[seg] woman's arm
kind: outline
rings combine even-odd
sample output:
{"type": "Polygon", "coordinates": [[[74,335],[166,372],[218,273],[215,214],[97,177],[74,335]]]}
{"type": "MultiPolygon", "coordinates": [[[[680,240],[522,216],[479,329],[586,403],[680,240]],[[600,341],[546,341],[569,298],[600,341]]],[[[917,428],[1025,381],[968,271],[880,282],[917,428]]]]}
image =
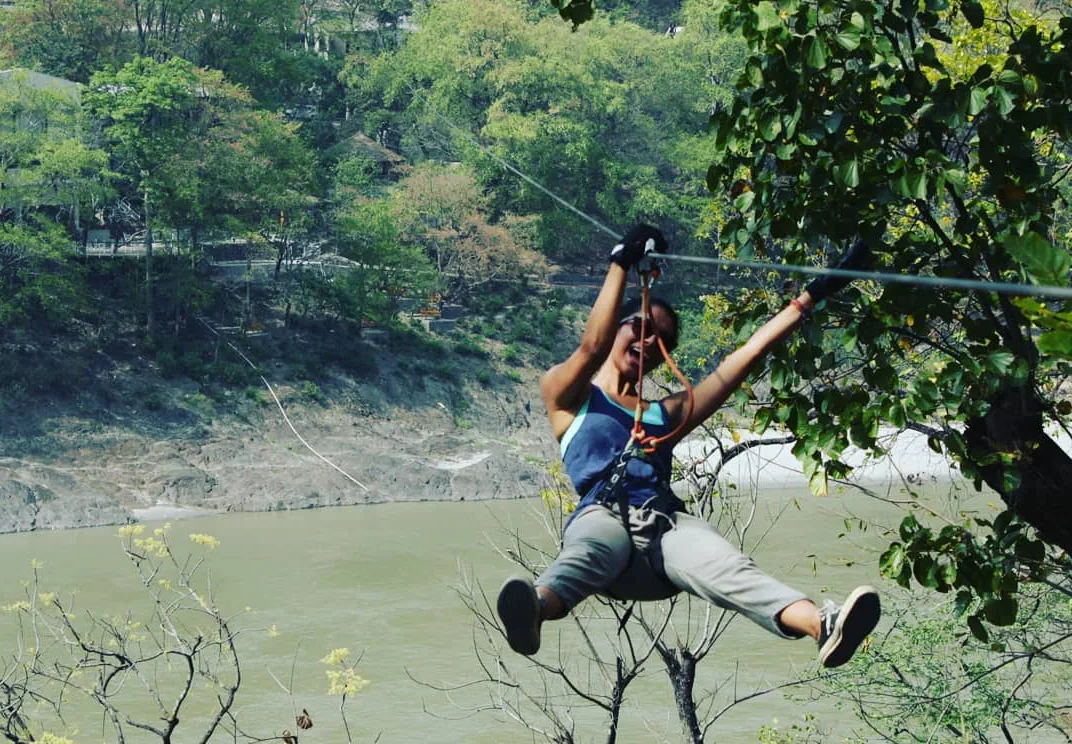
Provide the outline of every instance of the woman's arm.
{"type": "MultiPolygon", "coordinates": [[[[772,348],[783,340],[798,324],[803,314],[813,309],[815,302],[806,290],[799,297],[760,327],[746,342],[723,360],[716,370],[693,388],[694,399],[693,408],[689,417],[675,438],[675,443],[683,438],[713,414],[743,382],[752,369],[772,348]]],[[[683,391],[667,397],[663,402],[671,419],[676,422],[685,414],[687,407],[687,393],[683,391]]]]}
{"type": "MultiPolygon", "coordinates": [[[[753,334],[746,343],[729,355],[716,370],[694,388],[694,404],[692,412],[675,438],[674,444],[683,438],[715,412],[744,380],[751,370],[773,347],[784,339],[800,321],[801,316],[827,297],[845,288],[852,281],[843,275],[823,274],[810,282],[804,292],[753,334]]],[[[872,259],[868,243],[859,237],[833,268],[845,270],[859,270],[870,266],[872,259]]],[[[678,392],[663,401],[672,420],[676,422],[687,414],[688,392],[678,392]]]]}
{"type": "Polygon", "coordinates": [[[610,253],[610,265],[602,287],[587,321],[579,346],[565,361],[552,367],[542,377],[540,387],[542,396],[556,439],[560,439],[570,425],[576,412],[588,397],[591,380],[608,356],[613,346],[618,329],[618,318],[629,270],[653,253],[665,253],[667,249],[666,239],[656,228],[643,224],[632,227],[610,253]]]}
{"type": "Polygon", "coordinates": [[[612,263],[605,278],[603,285],[590,313],[579,345],[566,360],[550,368],[541,378],[540,390],[556,439],[561,438],[576,412],[587,398],[591,378],[598,370],[610,352],[618,329],[617,323],[628,274],[626,269],[616,263],[612,263]]]}

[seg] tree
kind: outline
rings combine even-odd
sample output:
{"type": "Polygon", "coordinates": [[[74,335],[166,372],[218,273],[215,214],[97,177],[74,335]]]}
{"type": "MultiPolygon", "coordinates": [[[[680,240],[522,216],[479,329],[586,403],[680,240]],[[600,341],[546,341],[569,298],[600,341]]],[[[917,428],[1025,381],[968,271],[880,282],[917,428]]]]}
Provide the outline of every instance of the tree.
{"type": "Polygon", "coordinates": [[[496,282],[524,282],[529,275],[546,273],[547,266],[541,255],[526,245],[524,221],[505,219],[494,225],[489,218],[487,201],[483,196],[471,171],[461,166],[439,166],[428,163],[417,166],[400,184],[392,199],[400,230],[406,240],[424,248],[436,269],[441,283],[440,294],[445,300],[458,301],[496,282]]]}
{"type": "MultiPolygon", "coordinates": [[[[242,613],[229,615],[217,602],[213,583],[204,576],[209,553],[219,545],[219,539],[207,534],[189,533],[189,551],[173,541],[169,524],[147,533],[144,525],[125,525],[118,530],[121,545],[147,600],[142,607],[94,609],[78,606],[74,597],[49,589],[38,564],[34,564],[32,580],[24,583],[25,596],[1,608],[15,618],[15,650],[0,666],[0,737],[14,744],[41,742],[63,744],[71,728],[77,729],[87,707],[96,711],[104,741],[211,741],[221,736],[235,742],[294,741],[285,721],[247,723],[240,717],[239,696],[244,676],[238,650],[238,638],[252,629],[241,627],[242,613]]],[[[346,661],[348,650],[337,648],[320,661],[328,666],[329,694],[342,696],[340,708],[347,742],[354,741],[344,711],[347,699],[369,683],[356,672],[356,663],[346,661]]],[[[303,709],[292,725],[307,730],[313,724],[303,709]]]]}
{"type": "Polygon", "coordinates": [[[397,224],[386,200],[361,198],[352,203],[341,205],[335,213],[334,230],[338,254],[346,260],[345,265],[330,278],[330,306],[338,315],[356,323],[359,330],[365,322],[382,325],[391,322],[397,310],[397,300],[403,295],[420,296],[426,292],[432,278],[428,260],[419,249],[400,240],[397,224]]]}
{"type": "Polygon", "coordinates": [[[706,103],[698,107],[688,91],[703,88],[711,60],[695,53],[699,50],[627,23],[612,25],[601,21],[574,33],[553,19],[535,22],[530,11],[518,3],[470,3],[449,1],[433,4],[415,18],[415,30],[396,53],[377,57],[351,55],[342,77],[352,89],[351,110],[365,130],[415,159],[462,160],[473,165],[480,185],[491,194],[490,213],[537,214],[536,246],[551,258],[585,264],[607,241],[544,193],[502,167],[503,159],[539,183],[549,184],[567,202],[609,224],[624,225],[640,220],[665,223],[669,231],[687,234],[696,217],[678,206],[703,192],[702,174],[692,162],[684,169],[677,148],[685,134],[702,132],[708,111],[706,103]]]}
{"type": "Polygon", "coordinates": [[[40,328],[40,321],[58,323],[67,320],[75,310],[81,307],[84,302],[82,272],[70,263],[75,250],[69,236],[62,228],[35,215],[21,224],[0,223],[0,324],[7,330],[24,325],[40,328]]]}
{"type": "Polygon", "coordinates": [[[1039,584],[1025,590],[1022,600],[1027,609],[1014,625],[996,630],[993,640],[1003,648],[999,654],[980,643],[964,643],[960,616],[951,597],[905,593],[891,608],[894,623],[870,645],[868,663],[856,666],[851,677],[822,677],[808,685],[822,694],[832,694],[854,706],[869,741],[910,742],[942,741],[1003,742],[1043,739],[1068,741],[1069,731],[1061,716],[1067,708],[1067,695],[1061,683],[1071,662],[1066,645],[1072,631],[1072,608],[1061,594],[1039,584]]]}
{"type": "Polygon", "coordinates": [[[0,15],[0,34],[13,49],[14,55],[20,64],[81,83],[87,83],[94,72],[107,64],[118,64],[124,47],[123,37],[128,29],[124,6],[116,0],[31,0],[17,4],[0,15]]]}
{"type": "Polygon", "coordinates": [[[75,236],[81,237],[81,214],[105,198],[109,176],[106,153],[83,142],[77,95],[68,85],[55,89],[56,80],[17,70],[0,78],[0,108],[6,115],[0,125],[0,310],[3,321],[14,326],[31,321],[55,321],[68,317],[82,302],[82,280],[80,268],[69,261],[75,252],[75,236]]]}
{"type": "MultiPolygon", "coordinates": [[[[972,2],[888,5],[855,0],[819,7],[789,1],[727,4],[721,17],[725,26],[741,31],[751,49],[733,106],[711,118],[725,156],[708,171],[711,190],[734,191],[736,211],[720,238],[742,253],[800,264],[813,259],[816,246],[844,246],[858,233],[871,243],[881,270],[919,276],[1066,286],[1072,260],[1058,205],[1067,204],[1069,113],[1071,19],[1023,13],[1010,5],[972,2]],[[968,31],[983,31],[990,54],[958,59],[951,51],[968,31]]],[[[950,524],[934,530],[906,516],[899,539],[884,556],[884,569],[903,584],[915,579],[938,591],[954,591],[975,635],[986,638],[985,620],[1000,626],[1015,621],[1019,582],[1070,571],[1067,562],[1034,537],[1066,551],[1072,548],[1072,515],[1064,484],[1072,480],[1072,461],[1047,432],[1047,423],[1064,428],[1069,410],[1057,390],[1068,372],[1067,326],[1058,321],[1065,303],[1027,300],[1003,293],[885,282],[849,291],[827,327],[810,326],[803,340],[770,361],[771,397],[756,413],[756,425],[784,424],[799,437],[795,450],[817,490],[849,470],[838,458],[850,443],[880,456],[879,426],[921,428],[980,488],[984,483],[1001,495],[1010,512],[987,524],[950,524]]],[[[735,322],[746,326],[757,308],[744,301],[735,322]]]]}
{"type": "Polygon", "coordinates": [[[154,228],[189,229],[195,251],[200,236],[206,230],[214,228],[233,234],[249,233],[279,237],[284,251],[283,224],[299,225],[313,197],[313,158],[296,134],[296,126],[283,122],[281,116],[255,111],[247,90],[227,82],[219,72],[199,69],[178,58],[160,63],[142,56],[118,71],[97,73],[86,96],[88,108],[100,123],[103,140],[111,146],[117,168],[133,188],[132,197],[141,201],[146,251],[147,328],[151,336],[156,308],[152,295],[154,228]]]}

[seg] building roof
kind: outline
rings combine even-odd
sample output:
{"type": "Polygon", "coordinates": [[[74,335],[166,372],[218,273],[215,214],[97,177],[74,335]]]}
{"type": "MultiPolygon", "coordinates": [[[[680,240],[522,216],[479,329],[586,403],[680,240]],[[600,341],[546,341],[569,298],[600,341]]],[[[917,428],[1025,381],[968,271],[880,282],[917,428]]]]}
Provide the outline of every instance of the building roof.
{"type": "Polygon", "coordinates": [[[363,133],[359,132],[345,139],[341,144],[350,152],[361,151],[378,161],[384,163],[398,164],[406,161],[404,157],[382,146],[363,133]]]}
{"type": "Polygon", "coordinates": [[[49,90],[70,95],[74,98],[79,98],[81,87],[78,83],[62,78],[23,68],[0,70],[0,82],[14,81],[23,82],[33,88],[40,90],[49,90]]]}

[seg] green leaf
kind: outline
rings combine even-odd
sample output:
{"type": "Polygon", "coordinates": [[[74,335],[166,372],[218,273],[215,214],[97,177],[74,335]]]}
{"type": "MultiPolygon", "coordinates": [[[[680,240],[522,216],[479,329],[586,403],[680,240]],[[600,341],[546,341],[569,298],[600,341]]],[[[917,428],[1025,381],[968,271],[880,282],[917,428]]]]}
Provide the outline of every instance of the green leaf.
{"type": "Polygon", "coordinates": [[[1041,353],[1067,359],[1072,359],[1072,330],[1060,330],[1046,331],[1039,336],[1036,341],[1037,347],[1041,353]]]}
{"type": "Polygon", "coordinates": [[[826,44],[822,39],[815,36],[809,36],[805,42],[805,61],[808,67],[817,70],[821,70],[825,68],[829,54],[829,50],[826,44]]]}
{"type": "Polygon", "coordinates": [[[980,28],[983,24],[985,20],[984,10],[982,4],[973,0],[965,0],[961,6],[961,10],[965,18],[974,29],[980,28]]]}
{"type": "Polygon", "coordinates": [[[957,169],[950,169],[943,172],[943,177],[946,182],[952,185],[954,193],[958,196],[963,195],[968,182],[967,175],[964,171],[957,169]]]}
{"type": "Polygon", "coordinates": [[[950,561],[941,563],[938,570],[938,577],[940,584],[940,588],[947,590],[955,585],[957,577],[957,568],[956,563],[950,561]]]}
{"type": "Polygon", "coordinates": [[[1042,283],[1067,287],[1069,273],[1072,269],[1072,258],[1066,250],[1056,247],[1037,232],[1032,231],[1022,235],[1011,235],[1005,239],[1004,246],[1010,255],[1024,266],[1031,275],[1042,283]]]}
{"type": "Polygon", "coordinates": [[[717,166],[712,165],[708,167],[706,177],[706,184],[708,191],[713,193],[720,189],[721,185],[720,170],[717,166]]]}
{"type": "Polygon", "coordinates": [[[903,429],[907,422],[907,419],[903,405],[899,401],[893,400],[889,403],[886,414],[886,418],[890,424],[899,429],[903,429]]]}
{"type": "Polygon", "coordinates": [[[908,195],[913,198],[922,200],[927,198],[927,181],[926,174],[923,170],[917,171],[908,171],[907,178],[907,183],[908,195]]]}
{"type": "Polygon", "coordinates": [[[1002,116],[1006,116],[1014,110],[1016,106],[1015,101],[1011,93],[1002,87],[995,87],[992,94],[992,98],[999,112],[1002,116]]]}
{"type": "Polygon", "coordinates": [[[1013,69],[1005,68],[998,74],[997,79],[1002,85],[1012,87],[1022,87],[1022,79],[1019,73],[1013,69]]]}
{"type": "Polygon", "coordinates": [[[1001,375],[1005,375],[1009,372],[1016,361],[1016,357],[1012,352],[1006,351],[996,351],[991,353],[987,357],[987,363],[989,368],[1001,375]]]}
{"type": "Polygon", "coordinates": [[[850,161],[836,166],[833,168],[835,181],[844,188],[856,188],[860,183],[859,164],[855,158],[850,161]]]}
{"type": "Polygon", "coordinates": [[[751,208],[755,198],[755,192],[750,190],[744,192],[734,200],[733,204],[735,208],[743,212],[751,208]]]}
{"type": "Polygon", "coordinates": [[[755,11],[757,18],[757,30],[764,32],[781,27],[784,25],[776,7],[772,3],[767,0],[763,0],[756,5],[755,11]]]}
{"type": "Polygon", "coordinates": [[[820,467],[813,473],[809,479],[809,488],[812,493],[817,496],[827,496],[829,492],[826,474],[825,470],[820,467]]]}
{"type": "Polygon", "coordinates": [[[928,555],[918,557],[913,567],[913,574],[917,581],[920,585],[930,589],[936,589],[938,585],[936,570],[936,564],[932,557],[928,555]]]}
{"type": "Polygon", "coordinates": [[[968,618],[967,623],[972,634],[975,638],[984,643],[988,642],[989,636],[987,630],[983,625],[978,615],[973,615],[968,618]]]}
{"type": "Polygon", "coordinates": [[[851,28],[840,31],[834,38],[837,44],[847,51],[855,51],[860,45],[861,37],[859,29],[855,28],[851,28]]]}
{"type": "Polygon", "coordinates": [[[990,93],[988,89],[976,87],[970,91],[968,111],[969,115],[976,116],[985,109],[990,93]]]}
{"type": "Polygon", "coordinates": [[[823,122],[823,126],[829,134],[834,134],[838,132],[844,119],[843,113],[839,111],[834,111],[825,118],[823,122]]]}
{"type": "Polygon", "coordinates": [[[777,363],[772,363],[769,376],[771,387],[775,390],[783,390],[787,385],[788,374],[785,366],[777,363]]]}
{"type": "Polygon", "coordinates": [[[905,555],[903,546],[898,543],[894,543],[881,555],[879,563],[880,571],[883,576],[896,581],[901,574],[905,566],[905,555]]]}
{"type": "Polygon", "coordinates": [[[920,525],[914,516],[908,515],[902,519],[899,528],[899,534],[902,540],[906,542],[910,542],[914,536],[918,534],[920,530],[920,525]]]}
{"type": "Polygon", "coordinates": [[[759,130],[760,136],[766,141],[770,142],[777,138],[782,130],[782,126],[780,118],[777,114],[770,114],[762,119],[760,123],[759,130]]]}
{"type": "Polygon", "coordinates": [[[768,407],[757,409],[753,423],[753,430],[757,433],[762,434],[769,426],[773,417],[772,410],[768,407]]]}
{"type": "Polygon", "coordinates": [[[796,145],[791,143],[782,143],[776,149],[776,156],[779,161],[787,161],[792,160],[798,149],[796,145]]]}
{"type": "Polygon", "coordinates": [[[984,606],[983,610],[986,620],[995,626],[1008,626],[1013,624],[1016,620],[1018,605],[1015,597],[995,597],[987,601],[984,606]]]}

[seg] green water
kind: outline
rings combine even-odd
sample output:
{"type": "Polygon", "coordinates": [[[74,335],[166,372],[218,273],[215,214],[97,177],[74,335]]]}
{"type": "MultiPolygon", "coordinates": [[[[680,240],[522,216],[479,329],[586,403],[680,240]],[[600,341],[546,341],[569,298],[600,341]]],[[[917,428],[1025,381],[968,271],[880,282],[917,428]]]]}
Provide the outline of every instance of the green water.
{"type": "MultiPolygon", "coordinates": [[[[236,713],[246,730],[265,737],[293,727],[293,711],[307,708],[316,725],[302,734],[301,744],[345,742],[337,696],[329,696],[325,666],[318,661],[332,649],[346,646],[359,673],[372,683],[346,703],[353,741],[478,743],[532,741],[526,728],[488,709],[492,688],[466,684],[482,678],[473,652],[473,618],[456,595],[463,570],[493,592],[513,568],[491,545],[515,527],[522,536],[549,547],[554,545],[534,515],[535,501],[392,504],[283,513],[222,515],[173,522],[170,535],[176,545],[188,546],[187,533],[213,534],[221,543],[210,555],[202,575],[210,580],[216,602],[227,614],[238,614],[243,681],[236,713]]],[[[750,536],[764,538],[754,552],[760,567],[821,600],[828,590],[833,597],[864,581],[882,587],[875,554],[888,540],[875,528],[838,539],[849,502],[838,498],[817,499],[799,492],[765,492],[750,536]]],[[[115,528],[0,536],[0,564],[7,580],[0,591],[0,605],[23,596],[19,581],[30,577],[30,560],[40,561],[41,588],[66,593],[76,588],[79,609],[114,613],[127,606],[142,606],[144,593],[120,548],[115,528]]],[[[719,699],[733,694],[733,686],[724,684],[737,671],[736,694],[790,677],[794,669],[815,669],[815,646],[810,641],[784,642],[740,618],[702,665],[697,690],[724,686],[719,699]]],[[[678,722],[659,660],[651,660],[633,689],[620,742],[678,741],[678,722]]],[[[736,707],[711,728],[711,741],[756,741],[756,731],[774,718],[795,722],[806,711],[800,704],[769,695],[736,707]]],[[[578,711],[578,741],[604,741],[599,716],[578,711]]],[[[853,510],[892,524],[895,510],[861,497],[854,497],[853,510]]],[[[80,734],[74,740],[101,741],[101,716],[68,721],[80,734]]],[[[561,632],[563,649],[580,647],[576,628],[567,621],[549,627],[561,632]]],[[[829,706],[807,710],[820,711],[829,727],[852,725],[849,713],[837,713],[829,706]]],[[[558,652],[558,633],[546,633],[542,659],[558,652]]],[[[0,617],[0,629],[11,638],[10,616],[0,617]]],[[[135,734],[130,741],[152,741],[148,734],[135,734]]]]}

